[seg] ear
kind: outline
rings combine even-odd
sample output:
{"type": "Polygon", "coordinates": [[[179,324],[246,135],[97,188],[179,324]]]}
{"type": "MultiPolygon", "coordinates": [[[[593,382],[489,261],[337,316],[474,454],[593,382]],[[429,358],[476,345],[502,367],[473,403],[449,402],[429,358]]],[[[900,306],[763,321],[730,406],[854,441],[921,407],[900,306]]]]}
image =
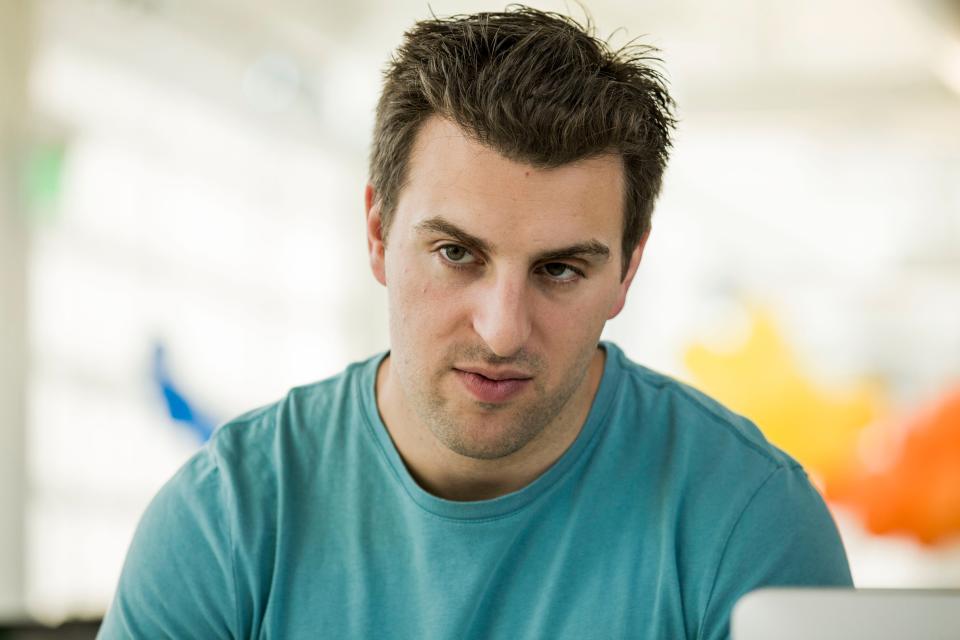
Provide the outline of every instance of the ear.
{"type": "Polygon", "coordinates": [[[621,312],[625,304],[627,293],[637,272],[647,240],[650,234],[650,228],[642,237],[631,255],[630,261],[625,276],[620,284],[620,288],[617,299],[607,319],[612,319],[621,312]]]}
{"type": "Polygon", "coordinates": [[[373,185],[367,184],[364,196],[365,201],[366,223],[368,253],[372,272],[377,281],[386,287],[385,252],[382,224],[380,213],[381,203],[377,200],[373,185]]]}

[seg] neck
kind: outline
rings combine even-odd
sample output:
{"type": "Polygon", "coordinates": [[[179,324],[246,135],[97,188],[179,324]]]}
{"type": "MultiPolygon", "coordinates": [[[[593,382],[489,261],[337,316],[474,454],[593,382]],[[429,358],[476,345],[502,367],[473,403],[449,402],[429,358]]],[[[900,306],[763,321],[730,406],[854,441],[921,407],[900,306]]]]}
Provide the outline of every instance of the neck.
{"type": "Polygon", "coordinates": [[[553,465],[577,438],[587,417],[603,373],[606,352],[598,348],[581,383],[554,420],[541,430],[539,434],[520,449],[504,457],[493,459],[474,458],[462,455],[447,448],[419,418],[409,405],[400,386],[392,375],[390,357],[385,358],[377,371],[376,392],[378,409],[392,440],[411,475],[423,489],[441,498],[460,501],[488,500],[519,490],[531,483],[553,465]]]}

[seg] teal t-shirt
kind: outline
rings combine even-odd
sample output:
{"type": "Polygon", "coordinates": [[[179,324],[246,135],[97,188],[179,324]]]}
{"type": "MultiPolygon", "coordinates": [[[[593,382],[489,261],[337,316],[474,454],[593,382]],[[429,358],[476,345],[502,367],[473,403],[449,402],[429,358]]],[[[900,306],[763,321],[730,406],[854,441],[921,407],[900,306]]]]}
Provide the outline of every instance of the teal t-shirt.
{"type": "Polygon", "coordinates": [[[493,500],[464,502],[443,500],[421,489],[406,469],[379,416],[374,396],[375,372],[384,355],[351,366],[337,377],[292,390],[283,400],[227,423],[161,490],[144,513],[127,556],[117,593],[100,632],[100,638],[276,638],[503,639],[726,638],[731,608],[741,594],[764,585],[852,585],[842,542],[823,502],[796,461],[766,442],[754,425],[695,390],[629,361],[615,345],[603,343],[608,358],[589,416],[576,440],[551,468],[525,488],[493,500]]]}

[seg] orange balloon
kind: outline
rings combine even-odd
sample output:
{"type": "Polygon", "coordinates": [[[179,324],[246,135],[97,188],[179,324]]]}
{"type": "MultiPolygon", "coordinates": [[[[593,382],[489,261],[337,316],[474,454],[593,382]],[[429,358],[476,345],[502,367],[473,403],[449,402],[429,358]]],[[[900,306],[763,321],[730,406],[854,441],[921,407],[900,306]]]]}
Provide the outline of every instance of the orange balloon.
{"type": "Polygon", "coordinates": [[[868,529],[877,534],[901,533],[913,536],[926,545],[934,545],[960,535],[960,384],[931,405],[914,415],[904,424],[905,436],[896,454],[884,468],[874,471],[862,470],[843,486],[834,487],[827,497],[846,504],[862,516],[868,529]]]}

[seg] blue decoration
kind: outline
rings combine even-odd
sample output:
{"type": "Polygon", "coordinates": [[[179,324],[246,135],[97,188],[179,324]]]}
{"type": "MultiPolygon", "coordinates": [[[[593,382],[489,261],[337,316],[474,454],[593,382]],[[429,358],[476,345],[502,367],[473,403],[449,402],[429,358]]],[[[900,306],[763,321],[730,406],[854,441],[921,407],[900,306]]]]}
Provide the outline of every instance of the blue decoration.
{"type": "Polygon", "coordinates": [[[158,342],[154,349],[152,368],[153,380],[161,392],[166,404],[169,417],[175,422],[189,429],[202,442],[209,440],[215,428],[215,422],[196,409],[174,382],[168,367],[165,347],[158,342]]]}

